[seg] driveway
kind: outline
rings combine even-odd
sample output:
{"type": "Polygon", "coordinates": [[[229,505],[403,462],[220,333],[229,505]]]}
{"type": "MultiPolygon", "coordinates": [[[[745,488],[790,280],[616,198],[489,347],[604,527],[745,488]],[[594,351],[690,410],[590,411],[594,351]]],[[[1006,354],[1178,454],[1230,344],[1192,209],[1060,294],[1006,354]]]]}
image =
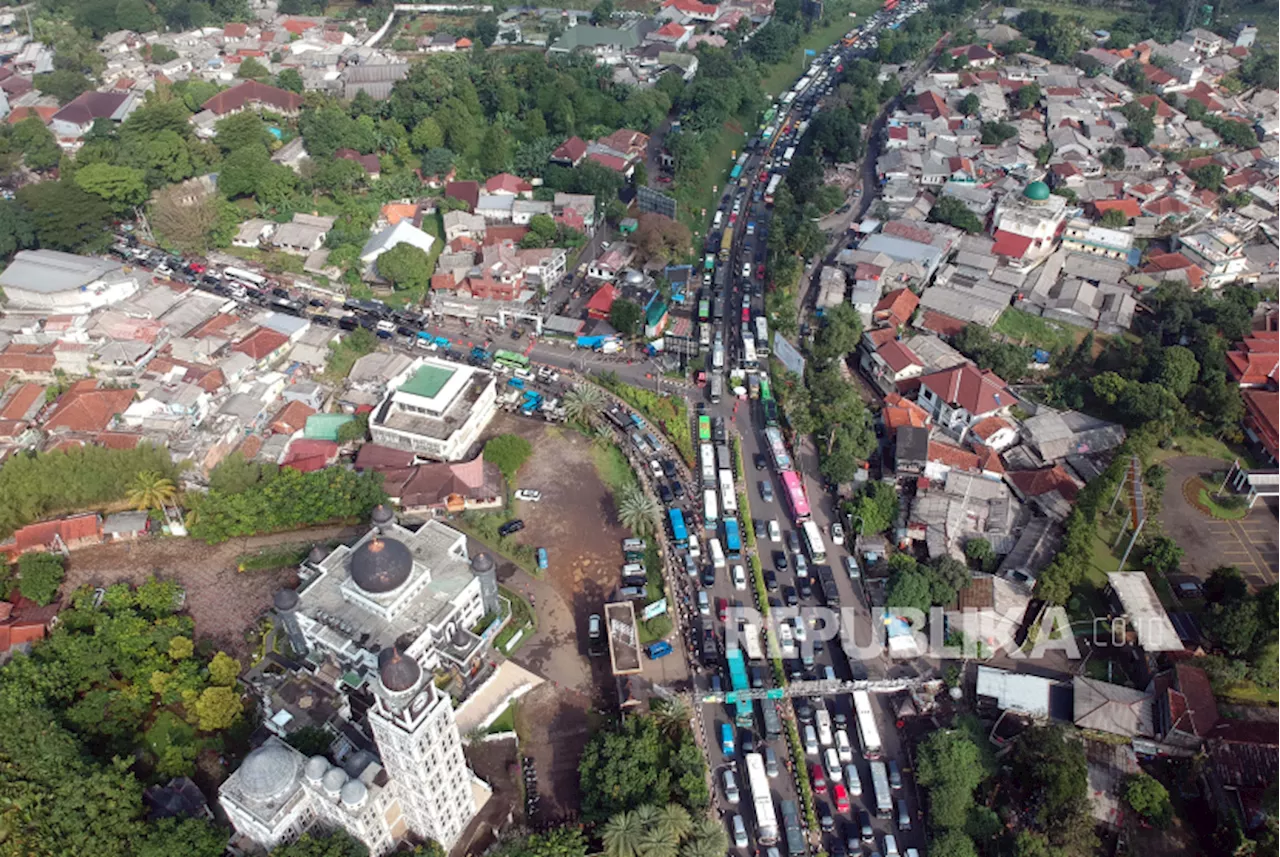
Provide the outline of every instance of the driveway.
{"type": "Polygon", "coordinates": [[[1221,460],[1206,457],[1180,456],[1162,462],[1169,469],[1160,520],[1164,533],[1175,539],[1186,553],[1181,567],[1184,573],[1203,580],[1215,567],[1234,564],[1254,587],[1262,587],[1276,581],[1280,573],[1280,544],[1277,539],[1278,514],[1273,501],[1259,500],[1247,516],[1239,521],[1218,520],[1199,510],[1184,497],[1183,487],[1187,480],[1223,470],[1227,467],[1221,460]]]}

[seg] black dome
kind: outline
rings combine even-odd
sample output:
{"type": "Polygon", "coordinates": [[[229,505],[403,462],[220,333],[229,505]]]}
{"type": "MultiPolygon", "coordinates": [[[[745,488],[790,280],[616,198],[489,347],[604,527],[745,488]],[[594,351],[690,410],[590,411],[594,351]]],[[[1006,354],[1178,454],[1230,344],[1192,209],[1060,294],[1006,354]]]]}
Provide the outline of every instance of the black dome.
{"type": "Polygon", "coordinates": [[[308,555],[308,560],[312,563],[317,565],[324,561],[328,554],[322,546],[318,544],[311,548],[308,555]]]}
{"type": "Polygon", "coordinates": [[[282,612],[292,611],[297,606],[299,599],[297,592],[292,589],[285,588],[277,591],[273,597],[273,605],[276,610],[282,612]]]}
{"type": "Polygon", "coordinates": [[[374,594],[391,592],[403,584],[409,577],[413,566],[413,559],[407,547],[396,539],[376,537],[366,542],[353,553],[350,566],[351,578],[362,590],[374,594]]]}
{"type": "Polygon", "coordinates": [[[379,654],[378,663],[380,680],[384,687],[390,692],[402,692],[413,688],[421,678],[422,671],[416,660],[400,652],[398,648],[393,647],[384,650],[379,654]]]}
{"type": "Polygon", "coordinates": [[[393,521],[395,516],[393,510],[384,504],[379,504],[371,510],[371,521],[376,525],[384,525],[393,521]]]}
{"type": "Polygon", "coordinates": [[[478,574],[487,573],[493,571],[495,567],[492,557],[487,552],[479,552],[471,560],[471,566],[473,571],[478,574]]]}

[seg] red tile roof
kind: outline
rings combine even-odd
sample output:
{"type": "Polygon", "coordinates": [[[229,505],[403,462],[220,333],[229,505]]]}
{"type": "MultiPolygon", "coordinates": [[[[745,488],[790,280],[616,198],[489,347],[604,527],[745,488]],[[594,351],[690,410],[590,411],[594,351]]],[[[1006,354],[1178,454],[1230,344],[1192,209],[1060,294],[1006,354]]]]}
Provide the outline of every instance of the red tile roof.
{"type": "Polygon", "coordinates": [[[339,449],[338,444],[330,441],[311,439],[300,439],[291,443],[280,465],[303,472],[311,472],[322,469],[337,460],[339,449]]]}
{"type": "Polygon", "coordinates": [[[90,125],[97,119],[110,119],[129,97],[127,93],[119,92],[105,92],[89,91],[78,96],[55,113],[52,119],[79,125],[90,125]]]}
{"type": "Polygon", "coordinates": [[[1132,219],[1141,216],[1140,203],[1134,199],[1124,198],[1126,199],[1095,200],[1092,204],[1098,215],[1100,216],[1108,211],[1117,210],[1121,212],[1128,218],[1132,219]]]}
{"type": "Polygon", "coordinates": [[[1244,423],[1258,437],[1259,441],[1274,459],[1280,460],[1280,392],[1255,389],[1246,389],[1242,391],[1246,412],[1244,423]]]}
{"type": "Polygon", "coordinates": [[[23,420],[35,404],[44,400],[46,388],[42,385],[31,383],[26,383],[17,388],[5,403],[3,409],[0,409],[0,419],[13,420],[23,420]]]}
{"type": "Polygon", "coordinates": [[[931,440],[928,445],[928,461],[948,466],[953,469],[970,472],[977,472],[979,468],[979,459],[977,455],[952,445],[931,440]]]}
{"type": "Polygon", "coordinates": [[[380,174],[381,165],[379,157],[375,154],[364,155],[353,149],[345,148],[334,151],[334,157],[345,160],[349,160],[358,164],[370,175],[375,175],[380,174]]]}
{"type": "MultiPolygon", "coordinates": [[[[1231,351],[1226,354],[1229,372],[1232,378],[1243,386],[1262,386],[1270,382],[1275,383],[1280,376],[1277,369],[1280,362],[1280,334],[1275,331],[1259,331],[1248,336],[1231,351]]],[[[8,415],[5,411],[0,416],[8,415]]]]}
{"type": "Polygon", "coordinates": [[[512,194],[528,193],[532,191],[532,184],[510,173],[501,173],[492,177],[485,182],[484,188],[488,193],[504,192],[512,194]]]}
{"type": "Polygon", "coordinates": [[[910,289],[902,288],[886,293],[875,307],[873,311],[873,318],[886,320],[897,326],[902,326],[908,323],[919,304],[919,298],[910,289]]]}
{"type": "Polygon", "coordinates": [[[926,309],[921,315],[918,323],[921,328],[942,336],[954,336],[960,333],[966,326],[966,322],[936,311],[926,309]]]}
{"type": "Polygon", "coordinates": [[[612,306],[618,295],[617,289],[613,285],[606,283],[599,287],[586,304],[586,309],[589,317],[600,319],[607,318],[612,306]]]}
{"type": "Polygon", "coordinates": [[[927,427],[930,422],[929,414],[918,405],[896,393],[890,393],[885,398],[884,407],[881,411],[881,419],[888,430],[895,431],[898,427],[907,426],[921,428],[927,427]]]}
{"type": "Polygon", "coordinates": [[[42,639],[60,609],[60,605],[57,601],[43,607],[14,593],[12,602],[0,602],[0,652],[4,652],[16,646],[42,639]]]}
{"type": "Polygon", "coordinates": [[[631,165],[630,161],[614,155],[602,152],[591,152],[587,157],[591,160],[617,173],[624,173],[631,165]]]}
{"type": "Polygon", "coordinates": [[[1185,215],[1191,211],[1190,206],[1173,197],[1166,196],[1147,201],[1143,206],[1143,210],[1150,215],[1164,217],[1185,215]]]}
{"type": "Polygon", "coordinates": [[[997,229],[994,234],[995,240],[991,251],[996,255],[1018,259],[1022,258],[1032,243],[1032,238],[997,229]]]}
{"type": "Polygon", "coordinates": [[[93,512],[65,518],[34,523],[18,529],[8,541],[0,545],[0,549],[12,556],[34,550],[45,550],[60,542],[67,545],[102,539],[102,518],[93,512]]]}
{"type": "Polygon", "coordinates": [[[882,345],[877,351],[892,371],[896,374],[905,370],[912,366],[924,367],[923,361],[901,342],[893,338],[882,345]]]}
{"type": "Polygon", "coordinates": [[[981,470],[992,473],[1001,474],[1005,472],[1004,466],[997,452],[989,447],[981,444],[975,444],[975,453],[978,458],[978,465],[981,470]]]}
{"type": "Polygon", "coordinates": [[[1012,425],[1006,420],[998,416],[991,416],[981,420],[970,427],[969,433],[979,438],[984,441],[988,440],[997,433],[1002,430],[1011,429],[1012,425]]]}
{"type": "Polygon", "coordinates": [[[665,24],[651,35],[677,39],[686,34],[686,28],[673,21],[665,24]]]}
{"type": "Polygon", "coordinates": [[[963,408],[974,416],[987,414],[1013,404],[1015,400],[1004,381],[990,371],[981,371],[971,363],[965,363],[942,371],[923,376],[920,380],[921,385],[927,388],[949,406],[963,408]]]}
{"type": "Polygon", "coordinates": [[[243,23],[230,23],[224,26],[223,36],[226,38],[236,39],[243,38],[247,35],[248,25],[243,23]]]}
{"type": "Polygon", "coordinates": [[[44,124],[48,124],[54,115],[58,112],[58,108],[54,106],[21,106],[13,109],[6,121],[10,124],[16,124],[34,115],[44,124]]]}
{"type": "Polygon", "coordinates": [[[231,351],[245,354],[256,361],[264,359],[271,355],[289,341],[288,337],[276,331],[266,328],[258,327],[231,347],[231,351]]]}
{"type": "Polygon", "coordinates": [[[1074,502],[1079,492],[1079,486],[1059,464],[1045,469],[1009,472],[1006,476],[1024,496],[1035,497],[1057,491],[1069,502],[1074,502]]]}
{"type": "Polygon", "coordinates": [[[1189,664],[1178,664],[1174,667],[1176,689],[1170,688],[1171,697],[1175,694],[1180,696],[1180,713],[1174,716],[1175,725],[1183,731],[1202,737],[1206,737],[1219,720],[1219,713],[1208,677],[1204,670],[1189,664]]]}
{"type": "Polygon", "coordinates": [[[283,434],[292,434],[305,428],[307,418],[316,413],[315,409],[300,401],[295,400],[290,402],[278,412],[270,425],[272,431],[283,434]]]}
{"type": "Polygon", "coordinates": [[[282,28],[296,35],[300,35],[310,29],[318,26],[317,22],[298,18],[290,18],[283,23],[282,28]]]}
{"type": "Polygon", "coordinates": [[[452,181],[445,184],[444,193],[445,197],[459,200],[467,204],[469,212],[474,210],[477,204],[481,186],[475,181],[452,181]]]}
{"type": "Polygon", "coordinates": [[[225,115],[255,104],[260,104],[279,109],[286,112],[295,112],[300,109],[303,103],[303,97],[299,94],[255,81],[246,81],[213,96],[202,105],[202,109],[209,110],[220,116],[225,115]]]}
{"type": "Polygon", "coordinates": [[[587,149],[587,143],[580,138],[575,136],[569,138],[552,152],[551,160],[570,162],[575,164],[585,156],[587,149]]]}
{"type": "Polygon", "coordinates": [[[945,118],[950,116],[950,111],[945,102],[939,95],[930,90],[926,90],[917,97],[917,108],[922,112],[934,118],[945,118]]]}
{"type": "Polygon", "coordinates": [[[56,409],[43,426],[46,431],[89,432],[104,432],[111,424],[114,417],[124,412],[135,399],[135,391],[131,389],[86,389],[77,385],[63,395],[58,401],[56,409]]]}

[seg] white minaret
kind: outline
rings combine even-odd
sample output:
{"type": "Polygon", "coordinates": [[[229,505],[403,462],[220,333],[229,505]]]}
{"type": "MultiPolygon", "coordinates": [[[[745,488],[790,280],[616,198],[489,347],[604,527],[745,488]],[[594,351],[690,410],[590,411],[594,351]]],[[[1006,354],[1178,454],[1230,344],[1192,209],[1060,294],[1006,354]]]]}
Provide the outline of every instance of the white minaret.
{"type": "Polygon", "coordinates": [[[385,770],[394,781],[410,827],[418,835],[437,840],[447,851],[451,850],[476,811],[471,772],[466,763],[449,695],[438,693],[415,659],[392,647],[379,655],[379,683],[375,689],[379,702],[369,710],[369,721],[385,770]]]}

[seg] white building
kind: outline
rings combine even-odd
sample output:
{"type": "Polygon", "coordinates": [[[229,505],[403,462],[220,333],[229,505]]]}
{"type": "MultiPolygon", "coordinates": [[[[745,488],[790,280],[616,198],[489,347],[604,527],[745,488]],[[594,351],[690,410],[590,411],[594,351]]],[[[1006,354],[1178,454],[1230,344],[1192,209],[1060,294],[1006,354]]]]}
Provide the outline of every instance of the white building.
{"type": "Polygon", "coordinates": [[[372,268],[379,256],[400,244],[407,243],[422,250],[426,254],[430,254],[435,240],[432,236],[416,226],[408,219],[402,219],[395,224],[387,227],[370,237],[362,249],[360,258],[367,268],[372,268]]]}
{"type": "MultiPolygon", "coordinates": [[[[1205,272],[1203,280],[1204,285],[1211,288],[1219,288],[1234,281],[1247,270],[1248,260],[1244,253],[1245,245],[1238,236],[1225,229],[1215,227],[1204,231],[1178,236],[1177,241],[1178,249],[1193,262],[1200,266],[1205,272]]],[[[0,285],[4,279],[0,277],[0,285]]]]}
{"type": "Polygon", "coordinates": [[[1067,223],[1061,245],[1065,249],[1118,260],[1128,260],[1134,247],[1134,238],[1132,233],[1095,225],[1081,219],[1073,219],[1067,223]]]}
{"type": "Polygon", "coordinates": [[[1030,182],[1022,193],[1009,193],[998,202],[993,219],[994,255],[1005,257],[1010,267],[1016,270],[1028,270],[1041,262],[1053,252],[1056,240],[1065,223],[1067,199],[1053,194],[1042,181],[1030,182]]]}
{"type": "Polygon", "coordinates": [[[0,275],[0,285],[8,298],[10,307],[19,310],[36,310],[67,314],[85,314],[128,298],[138,291],[139,283],[134,275],[126,273],[119,262],[44,249],[19,251],[10,264],[0,275]]]}
{"type": "Polygon", "coordinates": [[[340,546],[327,555],[317,548],[302,569],[300,589],[277,592],[273,606],[294,647],[312,659],[334,660],[352,681],[368,681],[375,700],[367,716],[378,754],[361,749],[347,754],[338,766],[322,755],[307,758],[274,736],[252,752],[220,788],[220,800],[243,845],[269,848],[294,839],[315,824],[343,828],[364,843],[375,856],[388,853],[409,836],[432,839],[451,850],[490,792],[467,768],[450,696],[437,690],[431,677],[434,670],[450,665],[465,673],[484,657],[484,643],[468,630],[485,614],[499,609],[495,566],[486,554],[469,559],[464,535],[432,520],[415,533],[397,525],[389,508],[374,509],[374,528],[352,546],[340,546]]]}
{"type": "Polygon", "coordinates": [[[412,450],[426,457],[449,461],[464,459],[496,411],[496,383],[494,375],[486,370],[433,358],[420,358],[387,384],[387,392],[372,414],[370,429],[373,442],[397,448],[412,450]]]}

